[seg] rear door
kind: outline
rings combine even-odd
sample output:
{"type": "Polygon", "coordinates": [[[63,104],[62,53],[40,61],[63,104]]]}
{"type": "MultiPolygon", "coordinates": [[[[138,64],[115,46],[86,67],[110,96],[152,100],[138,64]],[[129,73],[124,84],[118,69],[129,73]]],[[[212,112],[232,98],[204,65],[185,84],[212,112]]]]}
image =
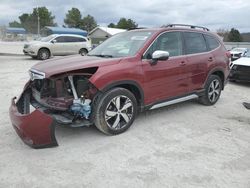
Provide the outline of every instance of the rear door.
{"type": "Polygon", "coordinates": [[[206,79],[208,67],[209,63],[213,63],[214,59],[213,55],[209,51],[204,37],[202,33],[194,32],[183,32],[185,47],[185,52],[187,60],[187,62],[185,66],[185,71],[188,76],[188,82],[189,92],[193,92],[194,91],[202,88],[204,83],[206,79]]]}
{"type": "Polygon", "coordinates": [[[145,94],[148,101],[144,101],[147,103],[152,103],[170,98],[179,96],[183,95],[188,92],[187,81],[187,76],[184,71],[183,67],[186,63],[186,59],[183,55],[183,46],[182,37],[180,32],[165,32],[158,37],[144,54],[142,62],[142,68],[144,73],[145,79],[145,94]],[[170,55],[169,59],[164,61],[163,60],[159,60],[156,65],[151,65],[150,62],[152,58],[152,54],[157,50],[168,51],[170,55]]]}
{"type": "Polygon", "coordinates": [[[80,53],[79,52],[78,48],[79,44],[78,37],[72,36],[68,36],[64,37],[66,38],[65,48],[66,52],[67,55],[74,54],[80,53]]]}
{"type": "Polygon", "coordinates": [[[76,38],[76,47],[75,52],[79,53],[80,49],[84,48],[88,50],[87,41],[85,38],[77,37],[76,38]]]}

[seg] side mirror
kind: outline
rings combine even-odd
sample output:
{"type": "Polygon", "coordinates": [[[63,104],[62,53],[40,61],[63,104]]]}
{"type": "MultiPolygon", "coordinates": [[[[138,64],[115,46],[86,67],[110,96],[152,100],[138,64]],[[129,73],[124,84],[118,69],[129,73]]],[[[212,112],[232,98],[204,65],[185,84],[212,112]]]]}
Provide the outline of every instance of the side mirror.
{"type": "Polygon", "coordinates": [[[55,39],[50,42],[53,43],[53,44],[57,42],[57,40],[55,39]]]}
{"type": "Polygon", "coordinates": [[[164,60],[162,61],[167,60],[168,60],[169,56],[169,52],[165,51],[162,51],[159,50],[155,51],[152,55],[152,59],[150,64],[153,65],[157,64],[158,59],[159,60],[164,60]]]}

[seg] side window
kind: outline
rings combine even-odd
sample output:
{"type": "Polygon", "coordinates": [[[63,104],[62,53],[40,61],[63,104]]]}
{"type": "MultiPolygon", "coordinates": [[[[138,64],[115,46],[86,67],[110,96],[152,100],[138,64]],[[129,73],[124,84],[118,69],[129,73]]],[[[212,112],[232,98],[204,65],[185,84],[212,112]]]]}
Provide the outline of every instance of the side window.
{"type": "Polygon", "coordinates": [[[170,55],[170,57],[182,55],[182,40],[181,33],[179,32],[168,32],[160,35],[153,43],[149,49],[148,49],[143,58],[146,59],[152,59],[152,54],[157,50],[168,51],[170,55]]]}
{"type": "Polygon", "coordinates": [[[63,43],[66,42],[65,39],[65,37],[61,36],[59,38],[58,36],[55,40],[59,43],[63,43]]]}
{"type": "Polygon", "coordinates": [[[218,41],[213,37],[209,35],[204,35],[208,45],[209,49],[212,50],[216,48],[220,45],[218,41]]]}
{"type": "Polygon", "coordinates": [[[66,36],[65,38],[66,42],[70,43],[71,42],[76,42],[77,38],[76,40],[76,37],[74,37],[66,36]]]}
{"type": "Polygon", "coordinates": [[[202,34],[200,33],[188,32],[184,32],[185,46],[185,47],[186,54],[192,54],[206,52],[207,50],[207,48],[205,40],[202,34]]]}
{"type": "Polygon", "coordinates": [[[86,39],[78,37],[77,38],[77,42],[86,42],[86,39]]]}

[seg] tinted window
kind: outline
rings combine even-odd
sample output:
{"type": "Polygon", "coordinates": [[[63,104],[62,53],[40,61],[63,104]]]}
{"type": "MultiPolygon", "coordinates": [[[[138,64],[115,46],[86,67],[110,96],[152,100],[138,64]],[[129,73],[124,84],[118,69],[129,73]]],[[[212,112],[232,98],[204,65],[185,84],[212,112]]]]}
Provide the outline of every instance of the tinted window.
{"type": "Polygon", "coordinates": [[[59,43],[61,43],[65,42],[65,37],[61,36],[59,38],[58,36],[55,40],[59,43]]]}
{"type": "Polygon", "coordinates": [[[172,56],[177,56],[182,55],[182,44],[181,33],[179,32],[170,32],[162,34],[154,41],[154,42],[145,54],[143,58],[150,59],[152,58],[153,51],[154,52],[157,50],[168,51],[171,57],[172,56]]]}
{"type": "Polygon", "coordinates": [[[56,38],[57,42],[61,43],[66,42],[85,42],[87,41],[83,38],[70,36],[61,36],[56,38]]]}
{"type": "Polygon", "coordinates": [[[77,37],[66,36],[65,39],[67,40],[64,42],[78,42],[78,41],[77,37]]]}
{"type": "Polygon", "coordinates": [[[208,45],[209,49],[212,50],[216,48],[220,45],[218,41],[213,37],[208,35],[204,35],[208,45]]]}
{"type": "Polygon", "coordinates": [[[86,42],[86,39],[78,37],[77,38],[76,36],[77,42],[86,42]]]}
{"type": "Polygon", "coordinates": [[[202,34],[201,33],[185,32],[184,31],[185,45],[186,49],[185,47],[186,54],[192,54],[206,52],[207,50],[207,48],[205,40],[202,34]]]}

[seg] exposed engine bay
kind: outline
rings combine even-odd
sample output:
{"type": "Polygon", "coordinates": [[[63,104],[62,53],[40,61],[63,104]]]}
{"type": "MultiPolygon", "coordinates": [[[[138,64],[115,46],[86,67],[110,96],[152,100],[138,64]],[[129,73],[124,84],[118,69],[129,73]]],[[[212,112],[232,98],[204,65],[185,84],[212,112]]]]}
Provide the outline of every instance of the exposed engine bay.
{"type": "Polygon", "coordinates": [[[53,116],[56,121],[60,124],[68,125],[74,127],[88,126],[92,123],[90,117],[92,109],[91,107],[92,101],[94,97],[98,91],[94,85],[90,83],[88,79],[90,76],[90,74],[72,74],[68,75],[64,75],[54,78],[46,79],[34,79],[30,84],[30,92],[31,90],[30,102],[34,108],[42,108],[44,112],[49,114],[53,116]]]}

